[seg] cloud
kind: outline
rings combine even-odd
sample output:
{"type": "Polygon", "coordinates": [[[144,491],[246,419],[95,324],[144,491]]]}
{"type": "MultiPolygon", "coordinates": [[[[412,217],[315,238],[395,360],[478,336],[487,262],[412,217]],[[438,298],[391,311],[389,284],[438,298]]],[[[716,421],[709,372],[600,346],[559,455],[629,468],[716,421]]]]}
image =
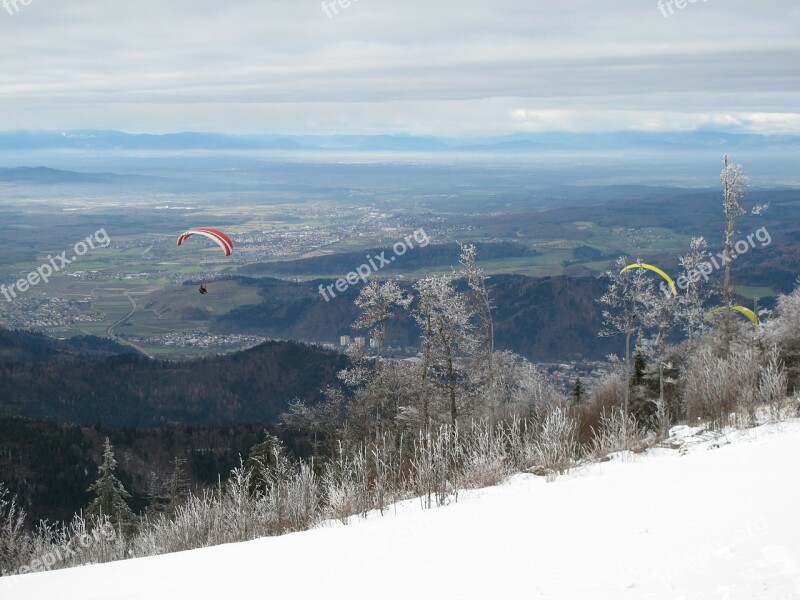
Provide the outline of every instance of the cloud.
{"type": "Polygon", "coordinates": [[[665,20],[654,2],[502,0],[354,0],[330,19],[318,0],[141,0],[137,2],[73,0],[63,3],[36,0],[13,15],[0,10],[0,36],[5,50],[0,70],[0,113],[9,128],[61,128],[94,127],[157,132],[184,130],[296,133],[321,132],[497,133],[545,129],[588,130],[611,126],[622,129],[687,128],[719,125],[767,133],[798,131],[800,80],[797,76],[800,16],[793,1],[712,0],[694,3],[665,20]]]}

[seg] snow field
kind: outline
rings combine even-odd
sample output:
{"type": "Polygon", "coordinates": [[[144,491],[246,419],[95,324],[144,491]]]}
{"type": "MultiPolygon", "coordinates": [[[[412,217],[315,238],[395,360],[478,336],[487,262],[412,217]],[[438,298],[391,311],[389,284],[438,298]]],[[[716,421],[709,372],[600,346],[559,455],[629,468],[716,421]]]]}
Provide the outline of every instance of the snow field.
{"type": "Polygon", "coordinates": [[[451,506],[424,511],[415,500],[403,503],[384,517],[375,516],[344,526],[336,522],[311,531],[177,554],[0,579],[0,599],[127,600],[219,599],[252,600],[295,598],[355,599],[434,598],[474,599],[537,598],[596,600],[785,599],[800,598],[800,421],[791,422],[713,436],[691,428],[675,429],[672,441],[684,449],[655,449],[643,455],[619,456],[609,462],[584,466],[550,484],[533,475],[517,475],[504,485],[465,493],[451,506]]]}

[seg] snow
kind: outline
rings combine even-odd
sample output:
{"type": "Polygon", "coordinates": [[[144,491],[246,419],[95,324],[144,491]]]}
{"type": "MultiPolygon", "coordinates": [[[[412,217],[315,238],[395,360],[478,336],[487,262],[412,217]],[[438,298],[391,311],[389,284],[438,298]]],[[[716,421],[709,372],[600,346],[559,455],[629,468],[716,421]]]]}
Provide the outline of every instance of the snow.
{"type": "Polygon", "coordinates": [[[463,494],[455,504],[423,512],[417,502],[407,502],[388,515],[275,538],[144,559],[0,579],[0,598],[5,600],[58,598],[62,600],[123,599],[173,600],[321,598],[336,599],[452,598],[457,599],[537,598],[596,600],[785,599],[800,598],[800,422],[795,421],[746,431],[712,435],[696,428],[675,428],[668,444],[642,455],[622,455],[609,462],[582,467],[550,484],[533,475],[517,475],[504,485],[463,494]]]}

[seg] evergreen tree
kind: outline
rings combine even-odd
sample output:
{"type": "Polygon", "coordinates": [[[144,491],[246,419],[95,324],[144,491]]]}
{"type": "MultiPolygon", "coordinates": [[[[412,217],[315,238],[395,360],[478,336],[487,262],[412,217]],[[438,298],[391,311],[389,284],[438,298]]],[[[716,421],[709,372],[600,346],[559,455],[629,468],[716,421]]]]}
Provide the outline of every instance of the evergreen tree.
{"type": "Polygon", "coordinates": [[[105,441],[103,461],[99,468],[99,479],[89,487],[88,491],[95,493],[97,497],[90,503],[86,510],[88,516],[99,521],[103,516],[108,517],[114,526],[118,528],[116,532],[125,534],[130,533],[136,518],[126,502],[131,497],[122,484],[115,475],[117,464],[109,437],[105,441]]]}
{"type": "Polygon", "coordinates": [[[642,348],[637,347],[634,354],[633,371],[630,383],[631,386],[640,386],[644,385],[645,372],[647,368],[647,361],[645,353],[642,348]]]}
{"type": "Polygon", "coordinates": [[[280,439],[265,430],[265,440],[255,445],[251,448],[249,457],[245,463],[245,468],[250,484],[250,493],[254,495],[263,491],[271,485],[288,477],[290,466],[284,446],[280,439]]]}
{"type": "Polygon", "coordinates": [[[577,376],[571,395],[574,404],[580,406],[583,402],[583,386],[579,376],[578,378],[577,376]]]}
{"type": "Polygon", "coordinates": [[[174,518],[177,508],[187,500],[190,494],[189,483],[185,473],[185,469],[186,459],[175,456],[173,474],[170,481],[169,494],[170,499],[167,508],[167,514],[174,518]]]}
{"type": "Polygon", "coordinates": [[[165,512],[166,504],[164,490],[164,486],[155,470],[151,470],[147,477],[146,490],[145,496],[148,503],[146,510],[148,514],[165,512]]]}

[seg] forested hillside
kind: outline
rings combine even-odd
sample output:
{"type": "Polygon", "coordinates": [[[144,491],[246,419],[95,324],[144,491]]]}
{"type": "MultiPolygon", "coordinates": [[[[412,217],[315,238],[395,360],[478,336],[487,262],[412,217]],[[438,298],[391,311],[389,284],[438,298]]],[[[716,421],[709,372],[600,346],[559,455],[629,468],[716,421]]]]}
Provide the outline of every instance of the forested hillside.
{"type": "MultiPolygon", "coordinates": [[[[32,358],[0,362],[0,414],[87,424],[101,423],[108,426],[145,427],[176,423],[237,423],[274,422],[294,398],[313,403],[319,399],[321,387],[337,383],[335,373],[347,365],[346,358],[340,354],[295,342],[270,342],[240,353],[183,362],[166,362],[130,354],[121,354],[97,360],[80,359],[58,351],[59,345],[48,346],[44,339],[17,334],[6,334],[5,354],[32,358]]],[[[99,347],[104,348],[107,342],[100,340],[99,347]]]]}
{"type": "Polygon", "coordinates": [[[102,453],[104,439],[107,435],[117,449],[120,463],[119,478],[132,495],[132,505],[137,511],[164,496],[173,473],[175,457],[185,461],[183,469],[189,489],[217,484],[219,477],[226,479],[231,469],[240,464],[240,458],[247,459],[250,449],[264,438],[265,429],[281,438],[291,453],[297,456],[309,455],[311,449],[297,433],[280,427],[258,424],[214,426],[187,426],[177,425],[149,429],[92,427],[32,420],[18,417],[0,417],[0,471],[7,486],[25,505],[31,526],[41,519],[66,520],[87,504],[91,497],[88,488],[95,477],[102,453]]]}
{"type": "MultiPolygon", "coordinates": [[[[612,352],[620,352],[619,342],[597,337],[601,326],[601,308],[594,299],[601,295],[604,283],[592,277],[556,277],[534,278],[516,275],[499,275],[488,278],[487,283],[495,309],[495,328],[497,349],[511,350],[531,360],[550,361],[585,358],[602,358],[612,352]]],[[[277,338],[338,342],[339,336],[359,332],[353,326],[358,317],[358,310],[354,303],[359,291],[355,286],[327,303],[318,292],[319,281],[307,283],[295,283],[273,279],[264,279],[253,282],[261,288],[262,304],[242,307],[212,321],[211,330],[217,333],[251,333],[277,338]]],[[[393,321],[387,332],[387,342],[390,346],[403,347],[418,346],[419,330],[409,315],[402,315],[393,321]]],[[[410,291],[410,284],[400,286],[410,291]]]]}
{"type": "Polygon", "coordinates": [[[133,349],[108,339],[91,336],[78,336],[64,340],[57,340],[40,334],[23,331],[13,331],[0,327],[0,364],[27,363],[33,363],[44,362],[56,359],[80,358],[89,360],[106,358],[115,355],[136,353],[133,349]]]}

